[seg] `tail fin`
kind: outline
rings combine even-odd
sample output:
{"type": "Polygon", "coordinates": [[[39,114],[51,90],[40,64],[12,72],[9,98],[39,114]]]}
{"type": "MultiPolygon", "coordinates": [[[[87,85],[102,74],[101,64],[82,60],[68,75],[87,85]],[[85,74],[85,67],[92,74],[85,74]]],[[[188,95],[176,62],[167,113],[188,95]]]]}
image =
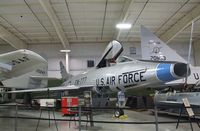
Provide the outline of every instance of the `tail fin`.
{"type": "Polygon", "coordinates": [[[65,67],[62,62],[61,60],[60,63],[60,69],[61,75],[63,80],[65,81],[72,77],[72,75],[67,72],[65,67]]]}
{"type": "Polygon", "coordinates": [[[172,49],[168,46],[161,40],[155,35],[146,28],[143,26],[141,26],[141,43],[142,55],[142,59],[148,60],[159,61],[176,61],[186,63],[186,60],[185,60],[178,54],[172,49]]]}

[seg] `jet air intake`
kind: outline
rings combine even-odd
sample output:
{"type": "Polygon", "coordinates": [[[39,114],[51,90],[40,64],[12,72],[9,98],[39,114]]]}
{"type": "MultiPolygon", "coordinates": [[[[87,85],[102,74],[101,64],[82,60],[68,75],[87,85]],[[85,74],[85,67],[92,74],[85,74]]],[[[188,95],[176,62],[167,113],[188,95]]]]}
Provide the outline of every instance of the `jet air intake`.
{"type": "MultiPolygon", "coordinates": [[[[159,80],[167,82],[178,79],[183,78],[187,76],[187,64],[183,63],[178,63],[172,64],[166,63],[168,64],[164,63],[161,63],[157,65],[156,75],[159,80]]],[[[190,75],[190,70],[189,68],[188,75],[190,75]]]]}

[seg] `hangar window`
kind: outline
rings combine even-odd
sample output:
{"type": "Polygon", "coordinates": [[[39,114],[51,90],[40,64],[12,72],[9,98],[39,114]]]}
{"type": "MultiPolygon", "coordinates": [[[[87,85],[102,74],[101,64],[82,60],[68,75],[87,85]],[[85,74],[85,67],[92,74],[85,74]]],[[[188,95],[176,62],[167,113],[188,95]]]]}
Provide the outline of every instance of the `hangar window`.
{"type": "Polygon", "coordinates": [[[94,67],[94,60],[87,60],[87,67],[94,67]]]}
{"type": "Polygon", "coordinates": [[[132,47],[128,48],[130,49],[130,55],[132,55],[136,54],[136,47],[132,47]]]}

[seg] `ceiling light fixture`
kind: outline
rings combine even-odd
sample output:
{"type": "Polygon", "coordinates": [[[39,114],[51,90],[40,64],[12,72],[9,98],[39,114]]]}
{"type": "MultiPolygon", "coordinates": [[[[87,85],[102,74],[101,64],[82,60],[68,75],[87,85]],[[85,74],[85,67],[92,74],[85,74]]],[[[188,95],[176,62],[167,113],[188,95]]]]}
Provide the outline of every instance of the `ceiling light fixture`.
{"type": "Polygon", "coordinates": [[[70,50],[60,50],[60,52],[64,52],[68,53],[72,51],[70,50]]]}
{"type": "Polygon", "coordinates": [[[129,29],[133,26],[131,24],[127,23],[120,23],[116,25],[116,28],[121,29],[129,29]]]}

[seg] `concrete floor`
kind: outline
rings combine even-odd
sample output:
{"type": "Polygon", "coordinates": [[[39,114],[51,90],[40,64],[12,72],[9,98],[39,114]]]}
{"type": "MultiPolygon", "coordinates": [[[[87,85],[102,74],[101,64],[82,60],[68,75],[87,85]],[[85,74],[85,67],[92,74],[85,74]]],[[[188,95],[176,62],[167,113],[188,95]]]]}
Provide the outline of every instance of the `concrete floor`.
{"type": "MultiPolygon", "coordinates": [[[[112,111],[108,111],[104,111],[93,114],[95,114],[93,119],[97,121],[119,121],[126,122],[124,121],[133,122],[137,122],[154,121],[154,116],[151,112],[147,111],[141,111],[139,112],[127,110],[125,112],[127,116],[128,114],[128,118],[123,120],[116,119],[112,117],[112,111]]],[[[142,124],[144,125],[138,124],[139,125],[131,124],[110,124],[94,123],[94,127],[88,127],[87,130],[95,131],[148,131],[155,131],[155,125],[149,124],[142,124]]],[[[36,131],[36,127],[38,120],[22,119],[18,119],[17,122],[18,126],[17,127],[17,131],[36,131]]],[[[175,129],[176,124],[159,124],[159,131],[191,131],[189,123],[181,123],[178,130],[175,129]]],[[[0,118],[0,130],[3,131],[15,131],[15,119],[5,118],[0,118]]],[[[58,129],[60,131],[78,131],[78,122],[72,122],[70,123],[71,127],[69,129],[69,122],[67,121],[57,121],[58,129]]],[[[56,131],[56,129],[54,121],[51,121],[50,126],[49,128],[49,124],[48,121],[41,120],[39,126],[38,131],[56,131]]],[[[28,110],[22,109],[24,110],[19,110],[18,115],[21,117],[39,117],[39,113],[41,113],[37,110],[28,110]]],[[[0,116],[15,116],[15,108],[7,107],[0,107],[0,116]]],[[[175,117],[163,116],[159,116],[159,121],[175,121],[178,119],[175,117]]],[[[58,119],[69,119],[69,117],[62,117],[61,113],[59,112],[55,112],[57,120],[58,119]]],[[[43,111],[42,115],[43,119],[48,117],[48,112],[43,111]]],[[[194,131],[198,131],[200,130],[197,125],[193,122],[194,131]]],[[[83,131],[85,131],[86,129],[85,123],[82,123],[81,127],[83,131]]],[[[82,119],[87,119],[83,115],[82,119]]],[[[52,111],[51,113],[51,118],[53,118],[52,111]]]]}

